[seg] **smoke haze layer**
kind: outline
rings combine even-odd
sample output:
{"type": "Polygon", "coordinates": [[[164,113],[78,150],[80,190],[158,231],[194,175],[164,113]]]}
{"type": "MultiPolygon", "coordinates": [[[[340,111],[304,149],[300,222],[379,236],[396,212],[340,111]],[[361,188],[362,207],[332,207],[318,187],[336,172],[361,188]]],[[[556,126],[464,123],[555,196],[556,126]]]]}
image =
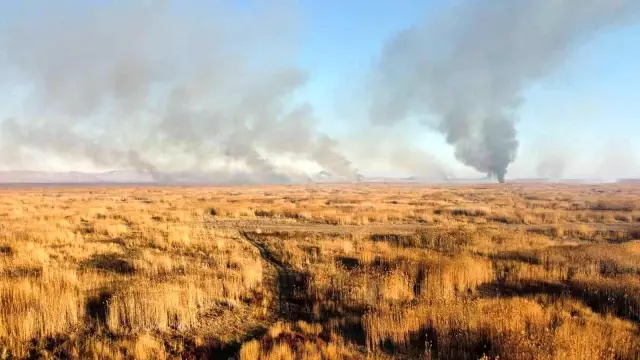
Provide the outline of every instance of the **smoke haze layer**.
{"type": "Polygon", "coordinates": [[[525,90],[558,69],[575,49],[603,29],[637,19],[640,8],[640,2],[636,0],[548,0],[479,0],[457,2],[436,18],[426,18],[420,23],[396,35],[385,45],[375,71],[370,117],[375,124],[392,124],[408,119],[416,119],[428,127],[442,133],[448,143],[454,146],[456,159],[503,182],[509,165],[516,159],[518,148],[516,129],[517,113],[525,90]]]}
{"type": "Polygon", "coordinates": [[[205,14],[187,14],[190,2],[153,1],[109,2],[66,1],[25,1],[23,5],[31,11],[18,16],[0,36],[0,76],[22,90],[23,112],[3,121],[0,130],[2,151],[15,159],[37,162],[33,154],[52,154],[67,160],[88,160],[94,165],[109,168],[130,167],[142,172],[217,171],[222,167],[239,169],[261,182],[284,182],[302,177],[299,172],[278,170],[265,154],[287,156],[294,160],[310,161],[325,170],[348,179],[355,179],[356,173],[349,161],[337,151],[337,142],[317,130],[311,105],[294,101],[294,93],[307,82],[307,74],[294,65],[299,20],[290,1],[281,1],[253,4],[250,10],[237,8],[224,1],[208,2],[205,14]]]}
{"type": "MultiPolygon", "coordinates": [[[[371,99],[359,94],[345,101],[372,100],[369,115],[329,119],[350,130],[338,140],[320,131],[314,107],[300,98],[311,76],[299,67],[303,22],[296,0],[207,1],[185,0],[132,1],[26,0],[9,4],[14,16],[5,16],[0,23],[0,109],[9,111],[0,118],[0,168],[41,169],[54,162],[78,169],[78,164],[94,171],[133,169],[163,182],[188,174],[211,174],[213,181],[259,183],[308,182],[310,174],[323,171],[343,180],[359,179],[353,160],[361,167],[373,165],[430,181],[444,181],[471,169],[461,166],[452,171],[453,158],[443,161],[429,153],[435,145],[422,138],[420,143],[415,142],[416,128],[374,128],[370,123],[391,125],[412,119],[444,136],[459,161],[502,182],[520,147],[515,127],[525,91],[563,66],[573,50],[603,30],[637,20],[640,9],[639,0],[459,0],[388,39],[373,70],[371,99]]],[[[527,170],[543,177],[559,178],[573,173],[575,159],[567,154],[538,154],[534,147],[527,170]]],[[[614,153],[597,170],[633,175],[622,153],[614,153]]],[[[599,167],[592,161],[583,168],[599,167]]]]}

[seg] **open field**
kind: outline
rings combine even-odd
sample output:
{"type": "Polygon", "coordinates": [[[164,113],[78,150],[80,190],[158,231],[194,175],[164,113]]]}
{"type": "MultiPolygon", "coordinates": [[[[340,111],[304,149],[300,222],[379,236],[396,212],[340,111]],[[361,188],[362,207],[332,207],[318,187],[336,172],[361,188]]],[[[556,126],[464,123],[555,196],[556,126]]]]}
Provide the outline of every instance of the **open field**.
{"type": "Polygon", "coordinates": [[[518,184],[445,187],[422,187],[403,185],[340,185],[240,187],[155,187],[15,188],[0,190],[0,358],[172,359],[177,358],[304,359],[415,358],[438,359],[636,359],[640,358],[640,184],[600,185],[518,184]]]}

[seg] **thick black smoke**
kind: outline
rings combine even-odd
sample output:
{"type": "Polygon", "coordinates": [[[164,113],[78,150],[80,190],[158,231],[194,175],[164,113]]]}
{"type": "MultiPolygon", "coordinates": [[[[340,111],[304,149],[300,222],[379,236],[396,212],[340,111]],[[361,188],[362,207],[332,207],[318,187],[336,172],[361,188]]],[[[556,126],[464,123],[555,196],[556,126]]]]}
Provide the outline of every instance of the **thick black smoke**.
{"type": "Polygon", "coordinates": [[[26,0],[13,5],[21,8],[14,20],[0,29],[0,89],[8,89],[3,98],[11,98],[10,93],[20,89],[23,112],[3,121],[0,130],[0,146],[3,153],[17,158],[46,153],[71,161],[88,160],[95,165],[108,168],[133,168],[141,172],[218,171],[220,163],[242,168],[259,182],[282,182],[300,178],[300,173],[285,173],[273,164],[271,157],[278,156],[316,163],[325,170],[348,179],[355,179],[356,173],[349,161],[337,151],[338,143],[316,130],[316,120],[309,105],[295,101],[294,95],[307,82],[307,75],[295,66],[298,20],[292,1],[250,2],[251,10],[227,1],[199,2],[195,13],[192,1],[43,1],[26,0]]]}
{"type": "Polygon", "coordinates": [[[384,48],[375,73],[371,114],[373,123],[391,124],[411,117],[444,134],[447,142],[455,147],[455,155],[462,162],[503,182],[508,167],[515,159],[518,147],[515,125],[518,108],[522,101],[523,91],[561,66],[575,48],[605,28],[636,19],[640,9],[640,0],[469,0],[452,3],[443,17],[430,18],[396,35],[384,48]]]}

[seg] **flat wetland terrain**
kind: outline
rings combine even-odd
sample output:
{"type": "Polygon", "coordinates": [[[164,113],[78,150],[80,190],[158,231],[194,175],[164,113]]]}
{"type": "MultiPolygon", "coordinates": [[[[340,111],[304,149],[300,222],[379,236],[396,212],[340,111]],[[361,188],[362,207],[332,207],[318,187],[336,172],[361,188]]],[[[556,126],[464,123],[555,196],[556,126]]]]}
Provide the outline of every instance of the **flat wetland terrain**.
{"type": "Polygon", "coordinates": [[[136,359],[446,359],[640,359],[640,183],[586,185],[514,183],[504,185],[424,186],[372,184],[244,187],[15,187],[0,189],[0,359],[47,358],[136,359]]]}

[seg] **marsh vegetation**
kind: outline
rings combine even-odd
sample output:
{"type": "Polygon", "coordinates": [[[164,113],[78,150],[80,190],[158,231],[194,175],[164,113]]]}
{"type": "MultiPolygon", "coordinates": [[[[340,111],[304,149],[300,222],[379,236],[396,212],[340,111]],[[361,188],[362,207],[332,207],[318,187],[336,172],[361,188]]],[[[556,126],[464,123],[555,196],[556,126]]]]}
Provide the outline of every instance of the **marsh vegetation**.
{"type": "Polygon", "coordinates": [[[306,359],[408,358],[593,359],[635,359],[640,358],[640,187],[634,184],[596,185],[521,184],[445,187],[423,187],[379,184],[208,188],[168,187],[6,189],[0,191],[0,358],[171,359],[175,358],[306,359]]]}

